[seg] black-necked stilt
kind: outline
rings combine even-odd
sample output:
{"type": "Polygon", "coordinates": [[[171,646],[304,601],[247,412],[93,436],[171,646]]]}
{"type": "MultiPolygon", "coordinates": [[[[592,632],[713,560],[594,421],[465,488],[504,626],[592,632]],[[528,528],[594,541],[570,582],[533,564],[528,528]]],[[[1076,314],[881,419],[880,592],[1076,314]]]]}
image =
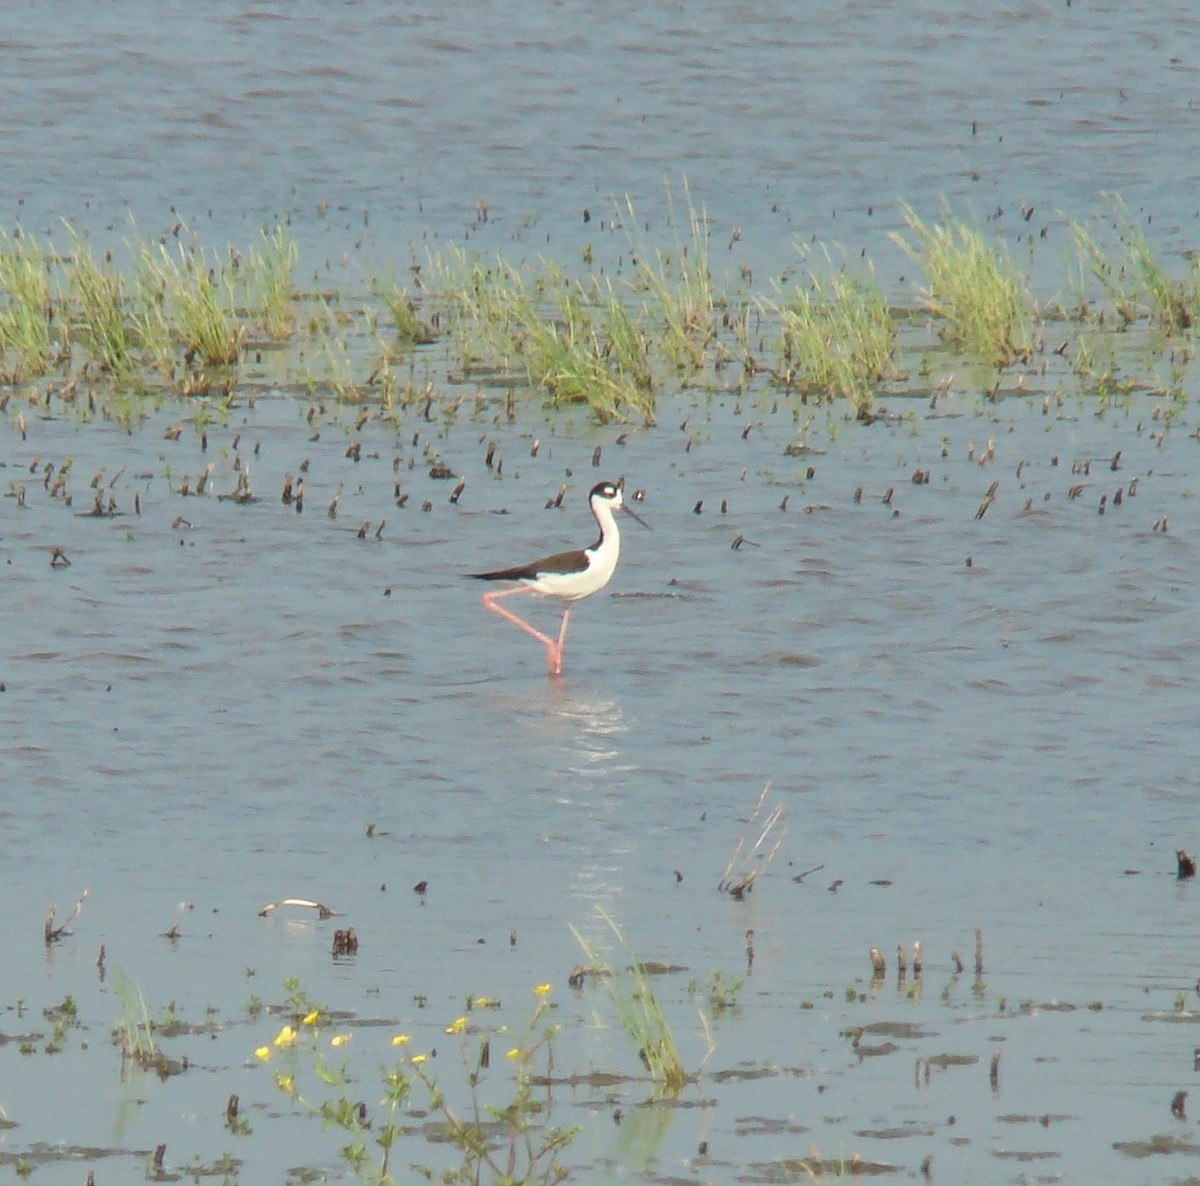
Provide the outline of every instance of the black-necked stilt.
{"type": "Polygon", "coordinates": [[[599,526],[601,536],[592,547],[547,556],[528,564],[491,572],[472,574],[476,579],[520,582],[515,588],[486,593],[482,600],[485,607],[503,617],[546,646],[549,672],[553,677],[561,674],[564,644],[570,616],[570,605],[565,609],[557,639],[550,638],[498,603],[503,598],[521,593],[531,593],[559,599],[570,603],[592,595],[607,585],[614,572],[619,558],[620,536],[614,513],[615,509],[622,508],[645,527],[649,526],[624,503],[621,487],[609,481],[594,486],[589,495],[589,507],[599,526]]]}

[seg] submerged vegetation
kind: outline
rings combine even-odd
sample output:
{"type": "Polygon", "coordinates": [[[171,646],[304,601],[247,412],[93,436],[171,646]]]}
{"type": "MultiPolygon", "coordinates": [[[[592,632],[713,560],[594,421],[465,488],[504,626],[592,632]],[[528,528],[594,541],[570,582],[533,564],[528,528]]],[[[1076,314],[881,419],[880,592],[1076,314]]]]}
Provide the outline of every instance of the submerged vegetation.
{"type": "Polygon", "coordinates": [[[153,404],[170,397],[228,398],[269,385],[348,402],[427,399],[428,381],[416,371],[436,359],[448,368],[449,381],[503,389],[509,402],[528,389],[552,407],[583,406],[599,421],[654,425],[659,391],[682,385],[741,391],[758,375],[781,394],[811,404],[844,402],[866,420],[879,397],[910,392],[909,374],[930,375],[932,352],[949,350],[976,369],[982,391],[999,390],[1006,369],[1046,367],[1048,323],[1077,325],[1076,347],[1057,345],[1081,391],[1105,393],[1120,385],[1115,360],[1101,360],[1096,332],[1140,323],[1169,339],[1171,374],[1142,379],[1144,387],[1176,388],[1200,301],[1200,268],[1193,259],[1175,276],[1155,253],[1143,229],[1117,201],[1108,215],[1069,225],[1075,247],[1070,298],[1039,303],[1005,242],[946,209],[933,221],[904,206],[907,230],[890,238],[919,269],[914,308],[890,306],[869,259],[851,262],[832,245],[798,249],[795,266],[771,281],[771,296],[756,295],[712,273],[710,220],[685,188],[685,214],[671,213],[667,245],[649,243],[628,200],[615,211],[608,230],[626,229],[629,256],[618,271],[596,269],[573,275],[554,261],[490,259],[450,243],[411,263],[408,284],[387,270],[369,281],[365,295],[306,293],[296,288],[299,246],[283,227],[268,228],[249,249],[204,247],[182,225],[154,240],[135,231],[103,249],[76,228],[64,226],[65,244],[19,232],[0,236],[0,380],[35,400],[53,400],[131,425],[153,404]],[[939,344],[922,343],[920,325],[932,327],[939,344]],[[29,385],[48,378],[49,391],[29,385]]]}

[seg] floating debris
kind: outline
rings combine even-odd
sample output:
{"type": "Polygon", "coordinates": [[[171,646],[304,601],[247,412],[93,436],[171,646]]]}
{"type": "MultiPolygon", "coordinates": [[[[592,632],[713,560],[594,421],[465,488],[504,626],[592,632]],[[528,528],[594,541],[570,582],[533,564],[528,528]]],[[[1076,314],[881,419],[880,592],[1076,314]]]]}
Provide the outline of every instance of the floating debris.
{"type": "Polygon", "coordinates": [[[318,902],[303,899],[287,898],[274,903],[269,903],[258,911],[258,916],[264,917],[283,907],[296,907],[316,910],[322,920],[339,915],[340,912],[334,910],[318,902]]]}

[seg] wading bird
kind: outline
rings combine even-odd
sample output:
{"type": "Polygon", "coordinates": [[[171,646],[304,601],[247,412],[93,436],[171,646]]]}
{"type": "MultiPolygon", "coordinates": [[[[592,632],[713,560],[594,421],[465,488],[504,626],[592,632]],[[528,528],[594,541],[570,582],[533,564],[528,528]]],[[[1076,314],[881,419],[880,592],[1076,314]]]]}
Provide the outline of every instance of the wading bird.
{"type": "Polygon", "coordinates": [[[644,526],[649,526],[624,503],[621,487],[609,481],[594,486],[589,495],[589,506],[600,530],[599,539],[591,547],[555,554],[520,566],[470,575],[479,580],[519,582],[516,587],[487,593],[481,598],[485,607],[511,622],[546,646],[549,675],[555,676],[562,674],[563,652],[570,615],[570,603],[592,595],[607,585],[614,572],[619,558],[620,536],[614,511],[621,508],[644,526]],[[501,599],[522,593],[530,593],[567,602],[557,639],[549,637],[498,603],[501,599]]]}

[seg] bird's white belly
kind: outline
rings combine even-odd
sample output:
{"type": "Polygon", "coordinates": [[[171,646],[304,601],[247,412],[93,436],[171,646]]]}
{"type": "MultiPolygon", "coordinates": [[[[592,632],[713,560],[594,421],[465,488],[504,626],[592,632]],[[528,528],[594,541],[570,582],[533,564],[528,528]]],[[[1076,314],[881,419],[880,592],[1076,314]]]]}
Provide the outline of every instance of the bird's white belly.
{"type": "Polygon", "coordinates": [[[605,586],[611,578],[614,569],[593,563],[586,571],[567,574],[542,574],[535,580],[527,580],[525,583],[541,595],[568,601],[583,599],[597,592],[605,586]]]}

